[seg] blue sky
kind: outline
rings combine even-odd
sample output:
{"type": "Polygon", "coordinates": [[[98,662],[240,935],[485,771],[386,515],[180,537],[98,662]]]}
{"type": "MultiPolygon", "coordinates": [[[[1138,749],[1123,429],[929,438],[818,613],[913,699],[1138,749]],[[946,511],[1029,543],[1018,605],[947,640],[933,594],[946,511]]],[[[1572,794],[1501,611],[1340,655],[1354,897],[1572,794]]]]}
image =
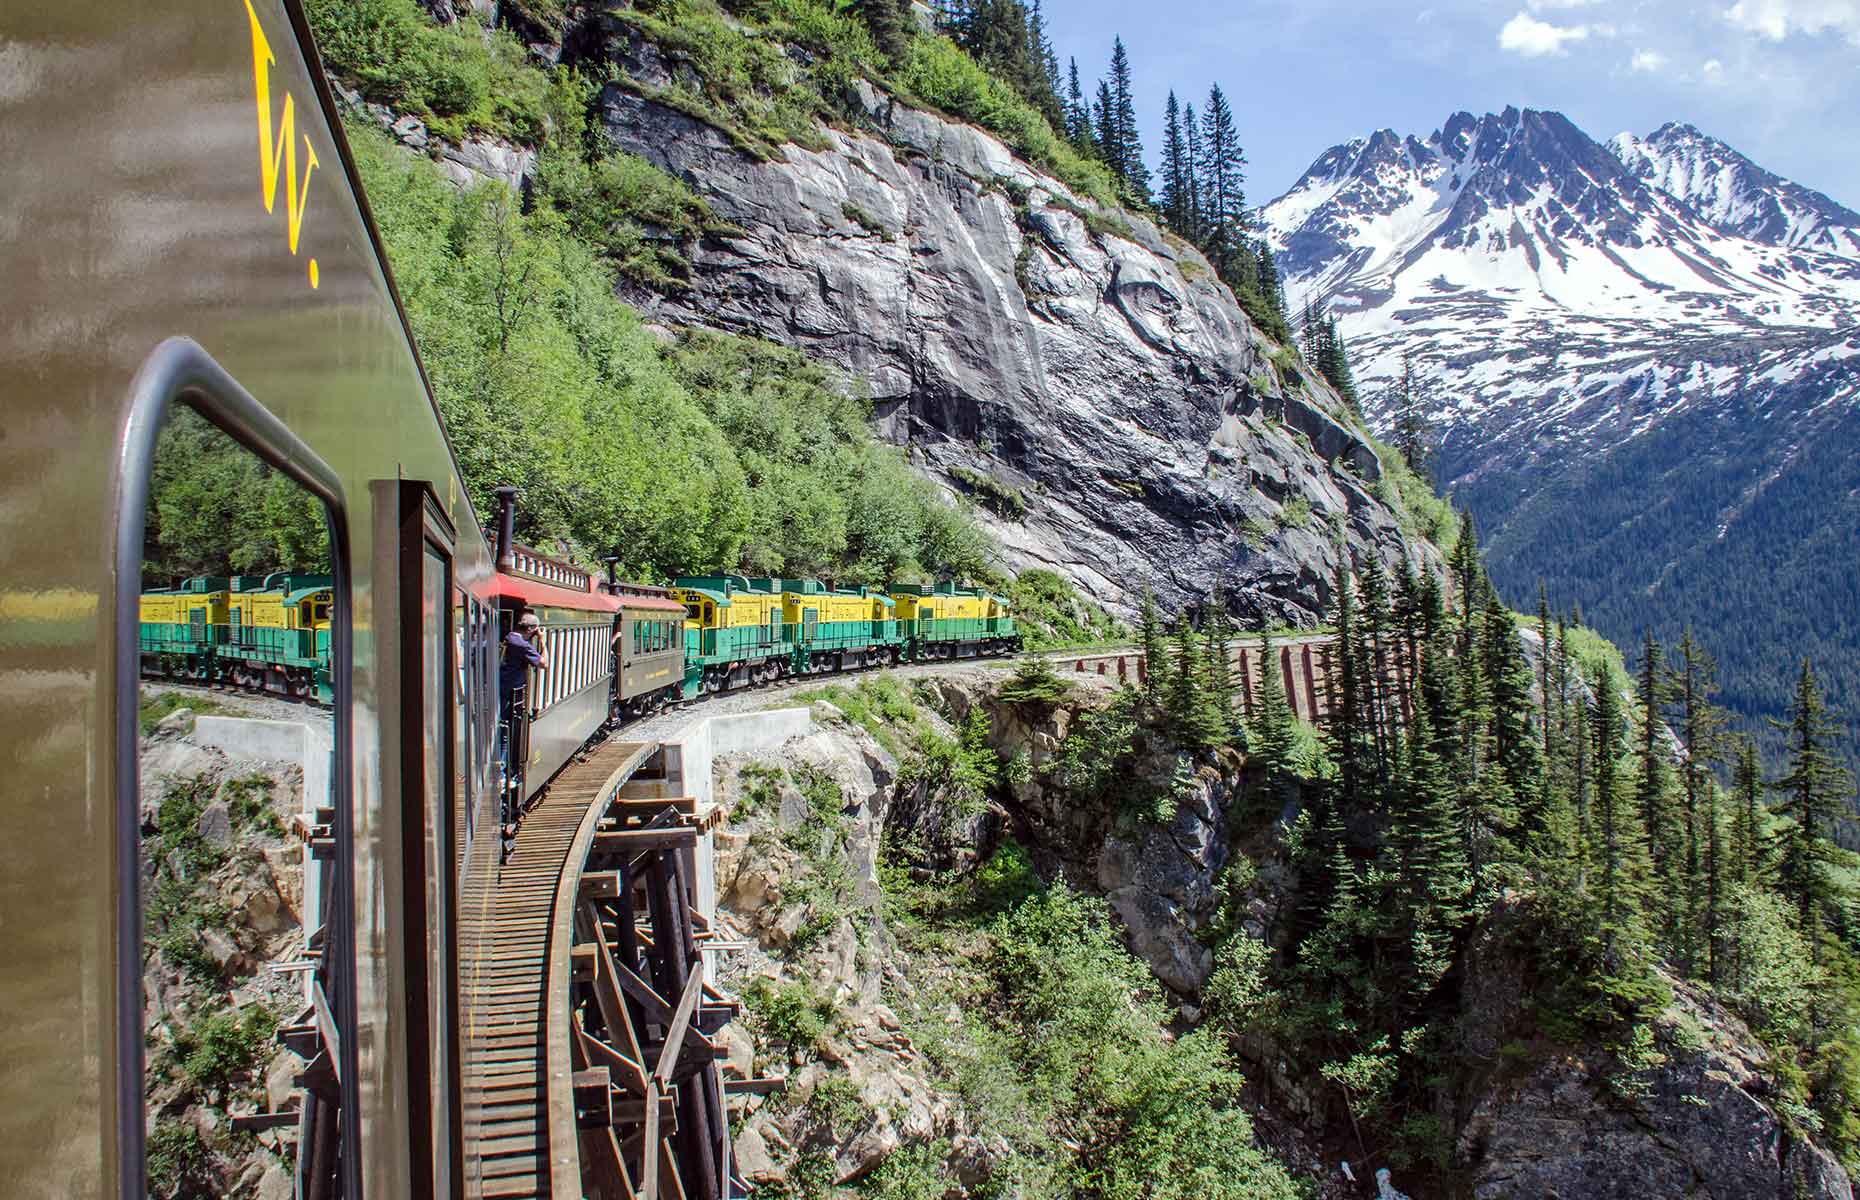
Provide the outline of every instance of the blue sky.
{"type": "Polygon", "coordinates": [[[1731,144],[1763,166],[1860,209],[1860,0],[1277,0],[1224,4],[1172,0],[1045,0],[1048,23],[1063,72],[1068,55],[1077,57],[1088,93],[1107,66],[1113,34],[1121,34],[1130,50],[1147,150],[1154,161],[1167,90],[1198,99],[1219,81],[1233,103],[1250,164],[1248,200],[1262,204],[1286,190],[1324,149],[1381,127],[1426,136],[1455,111],[1496,112],[1508,104],[1562,111],[1598,141],[1625,130],[1644,135],[1669,120],[1687,121],[1731,144]]]}

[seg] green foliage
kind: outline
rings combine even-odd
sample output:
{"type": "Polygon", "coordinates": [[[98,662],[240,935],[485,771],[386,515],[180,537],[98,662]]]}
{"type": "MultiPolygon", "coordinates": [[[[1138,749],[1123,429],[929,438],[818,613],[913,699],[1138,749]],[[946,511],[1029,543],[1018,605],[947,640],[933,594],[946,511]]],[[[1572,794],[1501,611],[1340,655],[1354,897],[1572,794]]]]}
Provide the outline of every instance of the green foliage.
{"type": "Polygon", "coordinates": [[[1116,181],[1103,164],[1086,158],[1054,132],[1046,117],[1008,85],[993,76],[945,37],[927,36],[915,38],[894,78],[911,96],[952,115],[968,120],[994,133],[1031,164],[1052,173],[1075,192],[1107,206],[1118,206],[1121,197],[1116,181]]]}
{"type": "Polygon", "coordinates": [[[162,721],[177,711],[185,709],[196,717],[227,712],[225,706],[207,697],[172,691],[151,695],[145,691],[138,698],[138,725],[143,736],[151,735],[162,721]]]}
{"type": "Polygon", "coordinates": [[[990,726],[986,713],[978,706],[972,708],[960,727],[958,738],[953,740],[927,729],[920,731],[914,753],[900,765],[898,776],[900,783],[924,783],[943,804],[946,816],[956,823],[967,821],[985,809],[990,792],[1000,783],[1001,761],[989,742],[990,726]]]}
{"type": "Polygon", "coordinates": [[[1810,1040],[1810,1016],[1817,988],[1822,984],[1821,973],[1814,964],[1811,946],[1794,923],[1788,903],[1773,891],[1734,884],[1726,898],[1719,972],[1720,995],[1763,1037],[1796,1046],[1810,1040]]]}
{"type": "Polygon", "coordinates": [[[1451,501],[1439,495],[1432,486],[1412,469],[1399,451],[1371,437],[1370,441],[1381,465],[1382,474],[1372,487],[1373,495],[1395,514],[1398,523],[1407,537],[1424,539],[1434,544],[1444,556],[1450,556],[1457,545],[1460,521],[1451,501]]]}
{"type": "Polygon", "coordinates": [[[1071,688],[1052,668],[1045,658],[1027,658],[1018,663],[1014,674],[996,695],[1004,702],[1038,707],[1056,705],[1070,698],[1071,688]]]}
{"type": "Polygon", "coordinates": [[[1025,517],[1027,510],[1025,496],[1019,489],[1004,483],[989,474],[958,466],[949,469],[948,474],[962,490],[975,497],[980,504],[1000,518],[1017,521],[1025,517]]]}
{"type": "Polygon", "coordinates": [[[1113,801],[1113,789],[1128,782],[1128,771],[1136,756],[1141,694],[1132,689],[1121,689],[1103,709],[1083,711],[1076,716],[1059,756],[1057,776],[1075,802],[1085,806],[1107,808],[1113,801]]]}
{"type": "MultiPolygon", "coordinates": [[[[589,563],[605,552],[620,553],[623,572],[639,579],[740,569],[752,574],[829,574],[852,584],[918,576],[985,576],[995,551],[968,515],[950,507],[868,430],[865,405],[799,353],[752,340],[694,332],[664,345],[614,293],[613,270],[553,204],[523,213],[509,192],[492,183],[457,193],[427,164],[394,149],[373,129],[351,128],[352,143],[469,490],[480,512],[495,511],[491,490],[504,483],[521,489],[518,536],[589,563]]],[[[628,170],[619,159],[602,170],[628,170]]]]}
{"type": "Polygon", "coordinates": [[[368,99],[423,117],[434,132],[455,142],[474,132],[535,144],[547,134],[547,80],[515,37],[506,31],[482,28],[468,7],[457,24],[445,28],[432,23],[413,0],[309,0],[305,9],[327,70],[351,83],[368,99]]]}
{"type": "Polygon", "coordinates": [[[886,1157],[872,1173],[859,1183],[859,1193],[873,1200],[943,1200],[949,1188],[944,1164],[951,1146],[946,1138],[928,1142],[909,1143],[886,1157]]]}
{"type": "Polygon", "coordinates": [[[1017,625],[1029,649],[1037,650],[1105,645],[1127,640],[1130,630],[1101,607],[1083,598],[1069,579],[1055,572],[1038,567],[1021,571],[1008,585],[1007,593],[1017,625]]]}
{"type": "Polygon", "coordinates": [[[743,993],[743,1000],[754,1019],[756,1029],[763,1038],[788,1050],[815,1050],[824,1040],[837,1020],[838,1010],[829,996],[805,980],[778,983],[765,978],[756,978],[743,993]]]}
{"type": "Polygon", "coordinates": [[[884,60],[864,23],[838,7],[810,0],[755,0],[727,13],[711,0],[683,0],[675,5],[639,6],[613,10],[613,17],[638,29],[670,59],[689,65],[666,87],[654,89],[623,78],[620,82],[726,132],[741,149],[761,157],[771,157],[779,146],[790,141],[816,150],[826,145],[819,128],[847,113],[849,85],[857,75],[880,77],[884,60]],[[789,43],[805,46],[811,53],[801,57],[787,53],[789,43]]]}
{"type": "Polygon", "coordinates": [[[1203,993],[1203,999],[1211,1017],[1234,1034],[1244,1035],[1256,1028],[1270,1025],[1276,1017],[1281,998],[1271,979],[1272,950],[1262,940],[1237,932],[1223,941],[1214,951],[1214,967],[1203,993]]]}
{"type": "Polygon", "coordinates": [[[856,204],[849,201],[842,204],[842,215],[867,233],[887,242],[893,241],[894,234],[885,224],[856,204]]]}
{"type": "Polygon", "coordinates": [[[165,1200],[187,1200],[214,1195],[222,1184],[213,1168],[210,1151],[195,1125],[184,1120],[163,1117],[157,1119],[147,1138],[145,1160],[150,1195],[165,1200]]]}
{"type": "Polygon", "coordinates": [[[279,1025],[276,1015],[263,1005],[254,1004],[241,1011],[225,1010],[211,1014],[198,1024],[177,1031],[175,1049],[184,1076],[197,1089],[223,1094],[236,1085],[251,1086],[279,1025]]]}
{"type": "Polygon", "coordinates": [[[888,675],[860,679],[855,685],[833,684],[805,690],[792,697],[794,701],[811,704],[816,701],[825,701],[840,709],[850,721],[872,735],[879,743],[896,756],[902,758],[914,742],[920,727],[920,713],[916,703],[897,679],[888,675]]]}
{"type": "Polygon", "coordinates": [[[159,435],[151,472],[150,499],[145,527],[143,580],[146,586],[170,586],[182,578],[204,574],[224,576],[285,568],[326,573],[330,562],[326,518],[321,502],[188,407],[176,406],[159,435]]]}

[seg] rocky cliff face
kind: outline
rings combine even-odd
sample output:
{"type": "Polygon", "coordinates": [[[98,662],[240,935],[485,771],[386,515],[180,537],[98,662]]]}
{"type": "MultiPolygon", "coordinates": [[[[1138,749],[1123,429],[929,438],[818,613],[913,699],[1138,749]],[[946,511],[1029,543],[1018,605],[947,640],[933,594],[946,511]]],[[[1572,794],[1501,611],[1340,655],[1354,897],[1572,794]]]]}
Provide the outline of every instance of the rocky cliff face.
{"type": "Polygon", "coordinates": [[[686,68],[615,20],[576,41],[581,53],[621,67],[630,83],[609,85],[600,100],[612,141],[691,185],[738,234],[692,246],[692,288],[678,295],[630,297],[666,321],[763,335],[802,348],[866,384],[885,435],[908,448],[915,462],[957,491],[984,489],[985,515],[1014,567],[1046,565],[1073,577],[1095,598],[1126,609],[1146,582],[1169,604],[1200,595],[1216,580],[1226,581],[1240,610],[1309,624],[1326,605],[1333,520],[1358,552],[1394,562],[1405,550],[1394,515],[1371,491],[1381,469],[1369,444],[1337,418],[1339,400],[1254,328],[1197,253],[1141,220],[1097,211],[978,129],[910,108],[859,82],[859,131],[823,130],[824,150],[787,145],[769,162],[741,152],[723,132],[628,89],[661,87],[686,68]]]}

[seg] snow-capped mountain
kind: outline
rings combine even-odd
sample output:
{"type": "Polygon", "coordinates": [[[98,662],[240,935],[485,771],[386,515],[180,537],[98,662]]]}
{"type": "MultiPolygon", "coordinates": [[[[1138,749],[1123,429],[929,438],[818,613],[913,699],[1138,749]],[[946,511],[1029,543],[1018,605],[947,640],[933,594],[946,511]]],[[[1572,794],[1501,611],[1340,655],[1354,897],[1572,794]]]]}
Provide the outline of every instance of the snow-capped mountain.
{"type": "MultiPolygon", "coordinates": [[[[1683,124],[1600,144],[1558,113],[1511,109],[1479,117],[1460,112],[1424,138],[1385,130],[1328,150],[1262,215],[1295,312],[1311,299],[1337,315],[1373,425],[1388,423],[1388,389],[1406,356],[1431,387],[1440,479],[1478,518],[1494,573],[1520,603],[1547,577],[1559,604],[1578,600],[1606,633],[1631,642],[1647,624],[1668,635],[1695,623],[1722,655],[1731,700],[1748,713],[1776,712],[1782,696],[1758,662],[1799,655],[1808,628],[1850,666],[1860,657],[1860,571],[1851,548],[1860,542],[1860,215],[1683,124]],[[1837,567],[1809,561],[1807,546],[1827,546],[1837,567]],[[1789,596],[1790,614],[1759,611],[1789,596]]],[[[1853,672],[1848,703],[1860,702],[1860,672],[1853,672]]]]}
{"type": "Polygon", "coordinates": [[[1644,139],[1623,132],[1610,142],[1610,148],[1630,171],[1657,188],[1686,202],[1698,215],[1718,229],[1766,244],[1824,250],[1839,254],[1860,255],[1860,215],[1820,193],[1772,174],[1724,143],[1686,124],[1669,123],[1644,139]]]}

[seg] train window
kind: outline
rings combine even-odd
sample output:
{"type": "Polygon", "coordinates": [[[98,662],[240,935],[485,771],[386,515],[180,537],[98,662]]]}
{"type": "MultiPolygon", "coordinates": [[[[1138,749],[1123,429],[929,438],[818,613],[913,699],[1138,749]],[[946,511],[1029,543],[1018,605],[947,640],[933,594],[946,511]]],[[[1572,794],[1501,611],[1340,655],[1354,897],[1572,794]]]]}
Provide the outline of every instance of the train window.
{"type": "Polygon", "coordinates": [[[354,995],[347,724],[349,640],[347,543],[340,484],[320,458],[192,344],[165,344],[138,375],[124,436],[117,603],[120,895],[118,1009],[125,1015],[117,1044],[124,1196],[227,1194],[245,1188],[340,1196],[359,1190],[359,1163],[340,1131],[355,1128],[354,995]],[[228,603],[233,578],[281,571],[331,577],[335,603],[322,629],[290,629],[283,597],[228,603]],[[301,1079],[298,1089],[267,1089],[268,1080],[301,1079]]]}

